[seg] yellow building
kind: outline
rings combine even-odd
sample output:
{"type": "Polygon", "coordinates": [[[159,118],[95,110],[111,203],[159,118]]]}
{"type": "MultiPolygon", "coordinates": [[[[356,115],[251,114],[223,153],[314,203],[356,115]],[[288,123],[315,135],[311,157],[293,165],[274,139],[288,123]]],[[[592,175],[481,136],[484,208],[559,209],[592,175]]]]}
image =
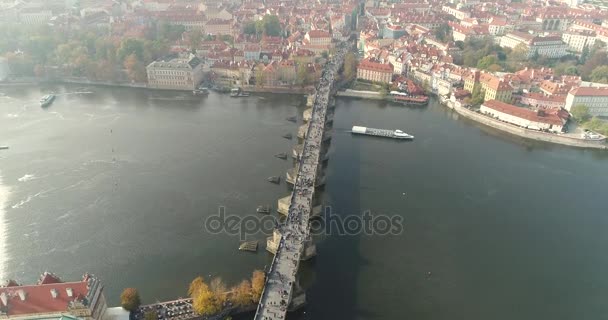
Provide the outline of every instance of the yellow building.
{"type": "Polygon", "coordinates": [[[509,103],[511,102],[513,88],[504,80],[489,73],[482,73],[479,71],[474,71],[465,78],[464,89],[472,93],[479,85],[484,94],[484,101],[497,100],[509,103]]]}

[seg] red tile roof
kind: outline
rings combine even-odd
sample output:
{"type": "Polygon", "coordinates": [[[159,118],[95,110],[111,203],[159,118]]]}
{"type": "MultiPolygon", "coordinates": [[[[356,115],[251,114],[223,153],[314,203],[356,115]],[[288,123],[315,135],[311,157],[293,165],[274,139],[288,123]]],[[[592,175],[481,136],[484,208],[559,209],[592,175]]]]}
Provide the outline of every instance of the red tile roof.
{"type": "Polygon", "coordinates": [[[85,275],[81,281],[63,283],[55,276],[46,272],[37,285],[28,285],[4,287],[0,287],[0,309],[7,307],[9,316],[67,311],[70,302],[83,299],[87,296],[89,289],[87,285],[89,276],[85,275]],[[56,294],[55,298],[52,294],[56,294]]]}
{"type": "Polygon", "coordinates": [[[562,119],[556,114],[551,113],[547,113],[541,110],[537,111],[515,106],[501,101],[495,100],[488,100],[481,105],[499,112],[513,116],[531,121],[556,125],[563,125],[562,119]]]}
{"type": "Polygon", "coordinates": [[[608,97],[608,88],[604,87],[599,88],[591,87],[579,87],[571,90],[569,93],[575,96],[599,96],[608,97]]]}
{"type": "Polygon", "coordinates": [[[360,69],[379,72],[387,73],[391,73],[391,75],[393,71],[393,67],[392,64],[388,63],[382,63],[370,60],[371,59],[364,59],[359,63],[358,68],[360,69]]]}

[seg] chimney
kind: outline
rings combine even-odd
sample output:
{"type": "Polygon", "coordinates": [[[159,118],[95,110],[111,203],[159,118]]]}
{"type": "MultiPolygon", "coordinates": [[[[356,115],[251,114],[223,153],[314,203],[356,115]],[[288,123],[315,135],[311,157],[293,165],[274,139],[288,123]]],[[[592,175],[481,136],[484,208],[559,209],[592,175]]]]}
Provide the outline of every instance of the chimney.
{"type": "Polygon", "coordinates": [[[72,297],[73,296],[73,292],[72,288],[66,288],[66,292],[68,297],[72,297]]]}
{"type": "Polygon", "coordinates": [[[50,290],[51,296],[55,299],[56,299],[58,295],[58,291],[54,288],[50,290]]]}
{"type": "Polygon", "coordinates": [[[25,301],[26,299],[26,294],[24,290],[22,289],[18,290],[17,292],[19,296],[21,301],[25,301]]]}
{"type": "Polygon", "coordinates": [[[7,292],[2,292],[0,295],[0,299],[3,305],[6,306],[8,305],[8,297],[6,293],[7,292]]]}

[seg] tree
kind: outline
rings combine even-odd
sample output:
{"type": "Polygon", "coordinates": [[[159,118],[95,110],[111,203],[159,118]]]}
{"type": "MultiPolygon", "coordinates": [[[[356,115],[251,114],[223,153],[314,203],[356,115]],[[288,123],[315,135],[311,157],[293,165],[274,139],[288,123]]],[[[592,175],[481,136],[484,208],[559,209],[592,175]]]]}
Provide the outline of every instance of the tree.
{"type": "Polygon", "coordinates": [[[134,53],[141,62],[144,58],[144,48],[143,41],[136,39],[129,38],[122,41],[117,51],[117,55],[119,62],[124,62],[125,58],[134,53]]]}
{"type": "Polygon", "coordinates": [[[233,289],[233,301],[236,305],[243,306],[248,305],[252,303],[252,288],[251,283],[247,280],[243,280],[237,287],[233,289]]]}
{"type": "Polygon", "coordinates": [[[484,102],[485,96],[485,92],[481,89],[481,85],[475,85],[472,94],[470,101],[471,104],[476,106],[480,105],[484,102]]]}
{"type": "Polygon", "coordinates": [[[217,277],[212,279],[209,286],[211,291],[213,292],[219,305],[223,305],[226,300],[227,300],[227,296],[226,295],[228,290],[221,278],[217,277]]]}
{"type": "Polygon", "coordinates": [[[309,75],[308,68],[306,63],[300,63],[299,62],[298,67],[296,74],[296,84],[302,86],[308,85],[309,83],[309,75]]]}
{"type": "Polygon", "coordinates": [[[190,43],[192,49],[195,50],[199,48],[202,40],[202,32],[199,30],[193,30],[188,33],[188,39],[190,43]]]}
{"type": "Polygon", "coordinates": [[[354,54],[355,53],[350,52],[345,55],[344,62],[343,70],[343,74],[345,79],[348,80],[352,79],[356,76],[357,60],[354,54]]]}
{"type": "Polygon", "coordinates": [[[328,59],[329,57],[329,53],[327,51],[323,51],[321,55],[324,59],[328,59]]]}
{"type": "Polygon", "coordinates": [[[192,281],[189,287],[188,293],[193,300],[193,307],[194,311],[201,315],[212,315],[216,313],[220,310],[220,305],[216,298],[214,294],[206,283],[205,283],[203,278],[199,276],[192,281]]]}
{"type": "Polygon", "coordinates": [[[450,38],[451,29],[447,23],[442,23],[444,24],[441,24],[435,29],[434,34],[435,38],[443,42],[450,40],[451,36],[450,38]]]}
{"type": "Polygon", "coordinates": [[[280,36],[282,31],[282,30],[279,19],[276,15],[265,15],[262,20],[264,28],[264,34],[268,36],[280,36]]]}
{"type": "Polygon", "coordinates": [[[180,39],[182,35],[185,31],[185,27],[182,25],[173,25],[166,22],[162,22],[158,27],[159,28],[158,33],[158,40],[172,42],[180,39]]]}
{"type": "Polygon", "coordinates": [[[575,120],[580,123],[587,121],[590,117],[589,109],[586,105],[580,104],[573,106],[570,111],[570,112],[575,120]]]}
{"type": "Polygon", "coordinates": [[[494,55],[487,55],[478,61],[477,66],[478,69],[487,70],[488,70],[489,66],[493,65],[498,63],[498,58],[494,55]]]}
{"type": "Polygon", "coordinates": [[[252,21],[249,21],[245,23],[243,27],[243,33],[246,34],[251,35],[255,35],[256,33],[256,22],[252,21]]]}
{"type": "Polygon", "coordinates": [[[597,50],[582,66],[579,67],[579,73],[584,80],[589,80],[591,74],[594,69],[600,66],[608,65],[608,57],[605,51],[601,50],[597,50]]]}
{"type": "Polygon", "coordinates": [[[127,288],[123,290],[123,291],[120,298],[121,298],[121,304],[122,308],[130,312],[132,312],[138,309],[141,304],[140,298],[137,289],[133,288],[127,288]]]}
{"type": "Polygon", "coordinates": [[[124,66],[127,71],[130,80],[138,82],[144,82],[146,79],[146,73],[145,68],[142,62],[138,58],[135,54],[131,54],[125,59],[124,66]]]}
{"type": "Polygon", "coordinates": [[[595,82],[604,83],[608,83],[608,66],[606,65],[602,65],[604,66],[599,66],[594,69],[591,73],[590,78],[591,76],[591,81],[595,82]]]}
{"type": "Polygon", "coordinates": [[[261,297],[264,288],[265,280],[265,273],[259,270],[255,270],[253,273],[251,281],[252,291],[252,298],[255,303],[258,303],[261,297]]]}
{"type": "Polygon", "coordinates": [[[513,48],[510,53],[507,54],[507,63],[510,67],[513,70],[517,70],[521,69],[522,65],[527,61],[528,57],[528,51],[527,47],[523,44],[519,44],[513,48]]]}
{"type": "Polygon", "coordinates": [[[498,72],[503,70],[501,69],[503,69],[501,65],[497,64],[493,64],[489,66],[488,65],[487,70],[493,72],[498,72]]]}

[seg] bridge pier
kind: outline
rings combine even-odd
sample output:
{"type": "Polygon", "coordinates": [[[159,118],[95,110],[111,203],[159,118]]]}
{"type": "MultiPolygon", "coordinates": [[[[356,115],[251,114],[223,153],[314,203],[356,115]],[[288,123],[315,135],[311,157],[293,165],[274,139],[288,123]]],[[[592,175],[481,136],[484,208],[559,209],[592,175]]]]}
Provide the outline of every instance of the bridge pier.
{"type": "MultiPolygon", "coordinates": [[[[289,211],[289,208],[291,204],[291,195],[287,196],[279,199],[277,205],[277,212],[280,214],[287,216],[289,211]]],[[[311,220],[322,215],[323,211],[323,205],[319,204],[319,205],[314,206],[310,215],[309,220],[311,220]]]]}
{"type": "Polygon", "coordinates": [[[309,125],[309,123],[306,123],[306,122],[298,128],[298,130],[297,137],[303,141],[306,137],[309,125]]]}

